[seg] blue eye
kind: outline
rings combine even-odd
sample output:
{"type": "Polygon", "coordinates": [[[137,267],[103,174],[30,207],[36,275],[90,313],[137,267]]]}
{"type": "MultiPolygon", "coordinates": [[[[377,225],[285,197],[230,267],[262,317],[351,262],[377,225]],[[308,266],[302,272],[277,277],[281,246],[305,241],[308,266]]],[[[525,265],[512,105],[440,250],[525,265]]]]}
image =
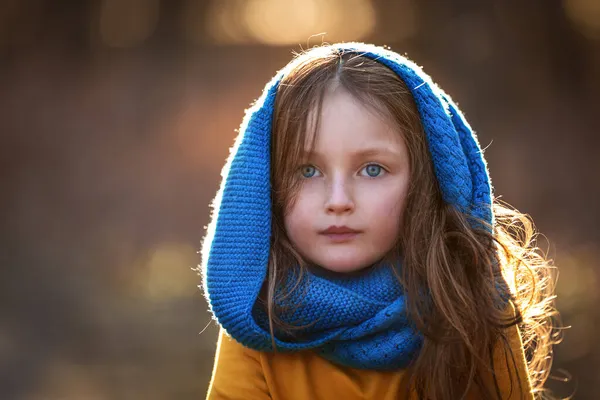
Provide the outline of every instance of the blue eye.
{"type": "Polygon", "coordinates": [[[317,172],[317,170],[314,166],[310,165],[305,165],[300,168],[301,169],[301,173],[304,178],[310,178],[314,176],[317,172]]]}
{"type": "Polygon", "coordinates": [[[383,172],[383,168],[380,166],[376,164],[370,164],[363,168],[363,169],[367,174],[370,177],[375,177],[379,176],[383,172]]]}

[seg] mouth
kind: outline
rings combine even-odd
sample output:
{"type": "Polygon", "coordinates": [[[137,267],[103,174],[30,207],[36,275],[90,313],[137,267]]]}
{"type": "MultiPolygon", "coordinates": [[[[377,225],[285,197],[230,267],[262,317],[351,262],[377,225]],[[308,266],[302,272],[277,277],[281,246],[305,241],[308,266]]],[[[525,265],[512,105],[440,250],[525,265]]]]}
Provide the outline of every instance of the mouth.
{"type": "Polygon", "coordinates": [[[334,242],[344,242],[349,241],[353,239],[362,232],[345,226],[331,226],[323,231],[319,232],[319,234],[326,237],[330,240],[334,242]]]}

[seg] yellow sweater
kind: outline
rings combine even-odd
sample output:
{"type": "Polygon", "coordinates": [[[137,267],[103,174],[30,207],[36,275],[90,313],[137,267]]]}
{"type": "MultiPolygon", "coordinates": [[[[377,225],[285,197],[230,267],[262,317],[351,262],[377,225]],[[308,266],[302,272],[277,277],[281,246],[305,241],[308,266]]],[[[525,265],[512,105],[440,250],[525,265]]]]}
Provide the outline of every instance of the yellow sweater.
{"type": "MultiPolygon", "coordinates": [[[[264,353],[246,348],[222,332],[219,337],[212,379],[208,391],[207,400],[262,400],[266,399],[279,400],[317,400],[324,399],[345,400],[366,399],[387,400],[396,399],[400,388],[403,372],[399,371],[387,372],[355,369],[336,365],[324,359],[311,351],[303,351],[292,353],[264,353]]],[[[496,371],[500,388],[504,399],[510,400],[533,399],[530,386],[520,333],[517,326],[513,326],[507,334],[515,356],[516,369],[507,370],[504,352],[500,351],[495,352],[494,365],[505,367],[496,371]],[[519,378],[528,394],[521,397],[515,377],[519,378]],[[514,388],[510,388],[510,374],[513,374],[514,388]]],[[[469,398],[480,399],[480,395],[473,393],[469,398]]]]}

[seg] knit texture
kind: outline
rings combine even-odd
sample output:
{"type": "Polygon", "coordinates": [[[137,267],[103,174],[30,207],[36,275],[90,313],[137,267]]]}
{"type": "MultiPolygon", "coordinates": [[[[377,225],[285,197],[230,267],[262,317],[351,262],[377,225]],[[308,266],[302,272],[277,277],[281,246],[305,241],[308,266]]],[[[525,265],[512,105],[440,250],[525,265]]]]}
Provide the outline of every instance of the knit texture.
{"type": "MultiPolygon", "coordinates": [[[[222,172],[222,183],[213,204],[213,215],[202,247],[203,286],[213,315],[226,332],[242,344],[258,351],[271,351],[272,347],[266,316],[256,304],[259,291],[265,279],[270,248],[271,220],[270,145],[273,109],[279,81],[293,65],[294,60],[267,84],[261,96],[247,112],[230,155],[222,172]]],[[[401,268],[400,263],[395,266],[374,266],[361,275],[337,279],[325,278],[308,273],[296,294],[288,300],[295,307],[283,319],[293,323],[312,324],[303,332],[302,340],[292,340],[276,334],[275,342],[279,351],[314,349],[331,361],[357,368],[388,369],[404,367],[412,360],[419,349],[422,340],[406,317],[406,300],[391,268],[401,268]]],[[[387,49],[360,43],[349,43],[322,47],[310,51],[351,52],[368,57],[385,65],[398,74],[411,91],[420,114],[437,179],[445,202],[492,225],[491,186],[483,154],[473,131],[453,101],[413,62],[387,49]]]]}
{"type": "MultiPolygon", "coordinates": [[[[295,341],[285,336],[284,332],[275,332],[283,351],[316,348],[322,356],[340,364],[357,368],[384,370],[406,366],[412,359],[420,347],[423,338],[412,328],[406,314],[405,298],[391,265],[379,264],[359,276],[348,277],[342,276],[325,278],[311,273],[305,275],[297,289],[286,300],[286,304],[297,305],[279,316],[282,320],[295,326],[308,326],[294,333],[295,341]]],[[[254,306],[254,319],[261,328],[268,332],[268,319],[262,307],[254,306]]]]}

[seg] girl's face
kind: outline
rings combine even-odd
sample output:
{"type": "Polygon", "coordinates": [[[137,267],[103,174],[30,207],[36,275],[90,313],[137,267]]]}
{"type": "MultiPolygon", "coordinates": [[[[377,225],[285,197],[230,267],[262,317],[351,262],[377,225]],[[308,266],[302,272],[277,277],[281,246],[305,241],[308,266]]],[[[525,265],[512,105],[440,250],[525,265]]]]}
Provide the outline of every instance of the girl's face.
{"type": "Polygon", "coordinates": [[[307,163],[298,170],[302,184],[284,219],[287,235],[299,253],[310,262],[335,272],[353,272],[369,266],[380,260],[395,244],[398,237],[409,184],[409,162],[407,149],[401,134],[392,122],[386,120],[362,104],[342,88],[338,87],[325,93],[315,144],[307,163]]]}

